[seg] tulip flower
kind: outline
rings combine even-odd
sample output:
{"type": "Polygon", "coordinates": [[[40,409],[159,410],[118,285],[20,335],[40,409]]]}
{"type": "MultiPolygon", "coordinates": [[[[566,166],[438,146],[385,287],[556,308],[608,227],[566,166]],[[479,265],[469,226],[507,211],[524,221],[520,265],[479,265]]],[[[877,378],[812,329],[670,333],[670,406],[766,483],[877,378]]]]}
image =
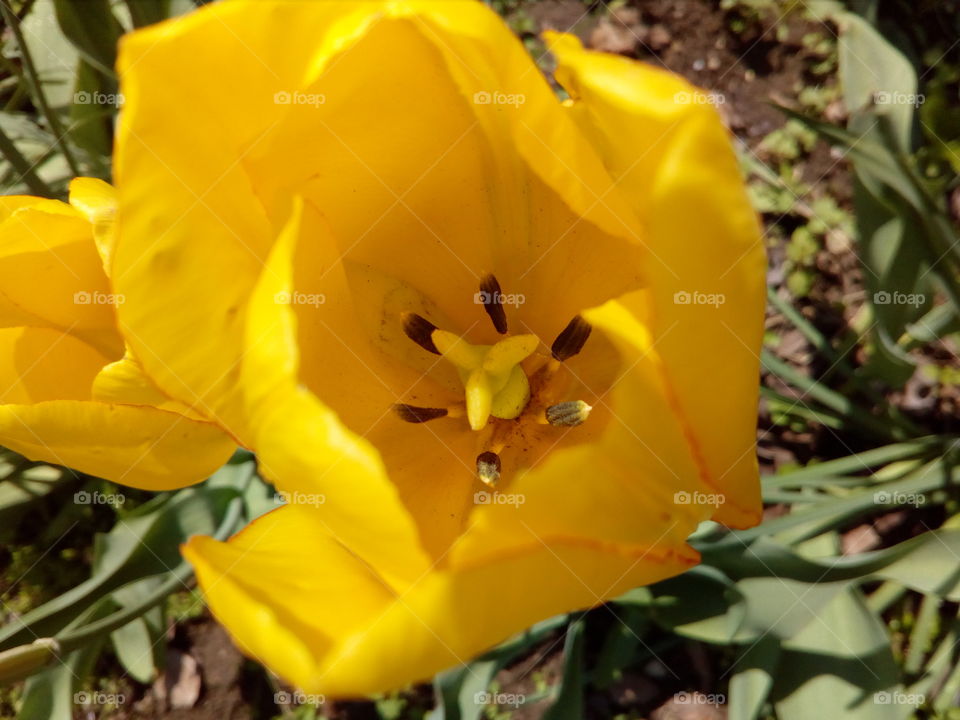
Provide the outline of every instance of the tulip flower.
{"type": "Polygon", "coordinates": [[[257,454],[263,473],[289,501],[225,542],[195,536],[183,548],[210,606],[241,648],[302,690],[346,697],[395,688],[461,662],[546,616],[598,604],[628,589],[680,573],[699,560],[685,539],[705,519],[743,528],[760,520],[760,503],[754,443],[765,263],[762,242],[726,132],[705,95],[674,75],[627,59],[586,51],[567,34],[547,37],[567,99],[562,102],[502,20],[479,2],[228,2],[123,38],[118,66],[125,100],[115,157],[121,234],[114,256],[131,347],[162,391],[216,422],[257,454]]]}
{"type": "Polygon", "coordinates": [[[235,442],[220,429],[191,412],[186,406],[166,398],[143,374],[135,357],[126,353],[114,311],[125,299],[113,292],[108,275],[114,235],[115,198],[112,187],[98,180],[80,177],[70,185],[70,204],[36,197],[10,196],[0,198],[0,443],[30,458],[62,465],[129,485],[149,489],[168,489],[196,483],[221,466],[235,448],[235,442]]]}

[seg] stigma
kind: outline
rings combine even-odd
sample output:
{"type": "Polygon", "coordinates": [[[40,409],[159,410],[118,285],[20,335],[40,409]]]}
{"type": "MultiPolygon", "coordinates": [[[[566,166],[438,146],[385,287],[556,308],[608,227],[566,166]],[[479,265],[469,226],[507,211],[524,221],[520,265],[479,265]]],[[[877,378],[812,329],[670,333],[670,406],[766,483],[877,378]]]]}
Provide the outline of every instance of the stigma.
{"type": "Polygon", "coordinates": [[[476,477],[488,487],[495,487],[501,476],[500,452],[522,423],[546,424],[560,428],[571,428],[586,422],[592,407],[581,400],[550,402],[550,393],[545,391],[559,366],[582,350],[592,330],[590,324],[579,315],[573,318],[549,347],[549,354],[539,353],[540,339],[534,334],[510,334],[499,282],[490,273],[481,280],[478,297],[482,298],[485,311],[498,334],[504,336],[492,345],[474,344],[459,335],[444,330],[417,313],[402,313],[400,320],[404,334],[424,351],[437,355],[454,366],[464,387],[463,405],[442,408],[422,407],[401,403],[394,405],[395,414],[405,422],[419,424],[443,418],[465,417],[472,431],[483,431],[491,421],[513,421],[495,428],[486,448],[476,458],[476,477]],[[537,370],[529,377],[524,365],[537,370]],[[537,363],[534,355],[542,355],[537,363]]]}

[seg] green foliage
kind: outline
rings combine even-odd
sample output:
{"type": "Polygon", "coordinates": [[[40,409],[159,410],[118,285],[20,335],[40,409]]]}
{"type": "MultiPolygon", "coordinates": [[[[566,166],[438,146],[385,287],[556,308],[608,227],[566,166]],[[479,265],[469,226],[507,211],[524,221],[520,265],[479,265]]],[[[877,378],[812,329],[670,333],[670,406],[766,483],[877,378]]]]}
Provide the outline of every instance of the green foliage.
{"type": "Polygon", "coordinates": [[[122,4],[105,0],[33,0],[0,4],[9,33],[5,33],[0,70],[0,188],[7,193],[25,193],[62,198],[71,177],[86,175],[108,179],[115,118],[121,103],[114,70],[117,42],[122,33],[194,8],[192,0],[126,0],[122,4]]]}

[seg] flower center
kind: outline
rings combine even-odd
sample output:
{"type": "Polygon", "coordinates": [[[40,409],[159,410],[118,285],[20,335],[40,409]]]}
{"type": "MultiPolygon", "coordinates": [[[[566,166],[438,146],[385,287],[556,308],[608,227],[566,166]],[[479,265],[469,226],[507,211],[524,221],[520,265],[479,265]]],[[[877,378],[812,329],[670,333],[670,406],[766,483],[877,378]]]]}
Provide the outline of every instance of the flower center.
{"type": "Polygon", "coordinates": [[[426,408],[403,404],[396,405],[395,410],[403,421],[419,423],[443,417],[459,418],[465,414],[470,428],[475,431],[485,430],[491,418],[513,422],[496,424],[488,439],[488,448],[479,454],[476,461],[478,478],[492,487],[499,481],[501,466],[499,454],[524,424],[546,424],[562,427],[576,426],[585,421],[592,408],[581,400],[556,402],[551,380],[563,362],[580,352],[590,334],[591,326],[579,316],[574,318],[552,344],[550,357],[536,353],[541,341],[533,334],[510,335],[499,284],[491,274],[482,281],[479,296],[496,330],[506,337],[491,345],[472,344],[458,335],[442,330],[420,315],[405,313],[402,318],[404,332],[415,344],[455,365],[464,387],[465,402],[446,408],[426,408]]]}

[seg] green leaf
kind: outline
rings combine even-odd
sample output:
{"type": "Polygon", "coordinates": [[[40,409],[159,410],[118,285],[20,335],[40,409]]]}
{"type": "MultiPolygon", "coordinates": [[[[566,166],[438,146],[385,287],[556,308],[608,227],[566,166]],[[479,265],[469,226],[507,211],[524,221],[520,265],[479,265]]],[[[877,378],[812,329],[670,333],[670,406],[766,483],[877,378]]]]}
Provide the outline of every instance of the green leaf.
{"type": "Polygon", "coordinates": [[[155,672],[152,649],[153,643],[149,627],[143,618],[138,618],[128,624],[114,631],[110,637],[113,647],[119,661],[127,673],[137,681],[146,684],[153,680],[155,672]]]}
{"type": "Polygon", "coordinates": [[[838,47],[839,78],[845,105],[854,116],[853,129],[874,122],[870,116],[874,113],[881,113],[888,116],[895,128],[896,139],[902,151],[909,152],[914,110],[917,104],[917,78],[915,70],[907,58],[865,19],[853,13],[847,12],[834,15],[840,29],[838,47]]]}
{"type": "Polygon", "coordinates": [[[21,29],[27,47],[43,86],[43,90],[49,104],[55,108],[63,108],[70,105],[73,91],[73,81],[78,59],[78,53],[62,32],[57,23],[53,0],[37,0],[21,24],[21,29]]]}
{"type": "Polygon", "coordinates": [[[889,564],[876,572],[876,576],[895,581],[922,593],[930,594],[953,601],[960,601],[960,530],[938,530],[926,533],[883,552],[890,552],[901,546],[914,543],[909,553],[898,553],[899,557],[889,564]]]}
{"type": "Polygon", "coordinates": [[[0,521],[5,527],[9,527],[15,522],[16,518],[34,502],[46,496],[58,487],[64,481],[62,477],[52,480],[31,480],[17,477],[0,482],[0,521]]]}
{"type": "Polygon", "coordinates": [[[658,583],[651,588],[658,598],[652,609],[652,616],[655,621],[674,632],[685,637],[717,644],[727,644],[737,638],[746,615],[746,599],[742,593],[727,576],[711,567],[698,566],[679,576],[658,583]],[[696,598],[697,602],[691,602],[690,598],[696,598]]]}
{"type": "Polygon", "coordinates": [[[611,603],[610,608],[616,617],[616,621],[607,632],[599,654],[593,665],[591,676],[592,684],[603,691],[619,679],[621,670],[631,664],[637,653],[637,649],[641,643],[641,638],[650,622],[647,609],[638,605],[611,603]]]}
{"type": "Polygon", "coordinates": [[[848,556],[824,558],[807,558],[770,538],[762,538],[736,552],[731,546],[719,551],[704,549],[704,561],[735,579],[769,578],[821,585],[852,580],[864,581],[882,579],[893,580],[924,593],[930,593],[953,600],[960,598],[960,530],[944,529],[925,533],[885,549],[848,556]]]}
{"type": "Polygon", "coordinates": [[[564,666],[558,694],[555,701],[543,714],[542,720],[581,720],[585,717],[584,708],[584,664],[585,620],[581,618],[569,624],[564,645],[564,666]]]}
{"type": "Polygon", "coordinates": [[[486,691],[502,666],[499,659],[475,661],[440,674],[436,676],[434,683],[438,704],[437,710],[430,716],[436,720],[476,720],[481,717],[486,706],[486,691]]]}
{"type": "Polygon", "coordinates": [[[739,657],[733,666],[736,670],[729,683],[729,693],[728,714],[729,720],[756,720],[760,715],[774,684],[774,675],[777,671],[780,654],[780,640],[770,635],[766,635],[760,638],[746,649],[739,657]]]}
{"type": "Polygon", "coordinates": [[[807,720],[822,716],[826,708],[836,709],[843,718],[855,720],[899,720],[911,715],[911,706],[901,702],[885,702],[890,693],[898,693],[898,670],[890,648],[890,640],[881,621],[867,608],[859,591],[849,587],[823,609],[816,622],[811,623],[794,637],[783,643],[783,654],[777,670],[774,699],[778,720],[807,720]]]}
{"type": "Polygon", "coordinates": [[[124,0],[129,12],[135,28],[139,28],[162,21],[170,17],[170,0],[124,0]]]}
{"type": "MultiPolygon", "coordinates": [[[[79,709],[76,701],[85,699],[75,694],[78,682],[90,674],[106,638],[102,637],[97,641],[62,657],[56,664],[28,678],[24,686],[22,705],[17,716],[19,720],[72,720],[75,711],[79,709]]],[[[92,622],[109,614],[112,609],[112,602],[105,600],[81,615],[78,621],[92,622]]]]}
{"type": "Polygon", "coordinates": [[[114,75],[118,41],[123,32],[123,28],[112,12],[110,0],[85,0],[82,4],[68,0],[53,0],[58,22],[64,34],[76,48],[86,61],[108,76],[114,75]]]}
{"type": "MultiPolygon", "coordinates": [[[[691,538],[691,544],[704,554],[705,563],[724,568],[729,560],[757,565],[755,561],[744,557],[744,549],[758,538],[782,532],[787,529],[803,525],[810,528],[808,537],[833,528],[854,518],[877,512],[874,491],[888,492],[892,497],[905,496],[916,496],[946,487],[955,482],[960,473],[946,471],[943,462],[938,460],[927,464],[901,479],[891,482],[875,485],[872,491],[854,494],[841,498],[831,498],[826,502],[812,504],[808,507],[796,508],[789,514],[766,522],[760,526],[742,531],[734,531],[709,542],[691,538]]],[[[732,576],[741,577],[738,570],[734,570],[732,576]]]]}
{"type": "MultiPolygon", "coordinates": [[[[147,684],[153,681],[163,661],[165,649],[165,631],[162,608],[158,605],[140,617],[114,631],[111,635],[111,641],[118,659],[126,671],[139,682],[147,684]]],[[[149,577],[121,588],[113,593],[111,597],[119,608],[126,608],[136,606],[154,594],[163,583],[163,577],[149,577]]]]}
{"type": "Polygon", "coordinates": [[[484,694],[497,673],[519,655],[527,651],[564,625],[567,621],[567,615],[560,615],[543,621],[510,639],[474,661],[439,674],[433,679],[437,705],[427,717],[431,720],[478,720],[486,707],[484,694]]]}
{"type": "Polygon", "coordinates": [[[0,631],[0,649],[29,642],[35,638],[55,635],[85,609],[121,586],[147,576],[165,573],[180,564],[179,545],[194,533],[210,534],[216,529],[230,499],[237,496],[237,490],[231,487],[207,488],[201,486],[182,490],[173,495],[159,496],[125,516],[119,517],[116,525],[108,534],[96,536],[94,545],[96,562],[93,577],[38,608],[27,613],[0,631]]]}
{"type": "Polygon", "coordinates": [[[75,144],[87,153],[88,159],[96,166],[101,179],[109,180],[109,157],[112,151],[113,134],[112,129],[119,103],[119,95],[115,79],[106,76],[86,61],[81,60],[78,66],[75,83],[75,90],[70,111],[71,124],[70,133],[75,144]]]}
{"type": "Polygon", "coordinates": [[[781,639],[791,638],[819,619],[821,613],[850,583],[843,581],[828,583],[811,583],[776,577],[744,578],[736,583],[737,589],[746,599],[747,608],[737,640],[750,640],[769,634],[781,639]]]}

